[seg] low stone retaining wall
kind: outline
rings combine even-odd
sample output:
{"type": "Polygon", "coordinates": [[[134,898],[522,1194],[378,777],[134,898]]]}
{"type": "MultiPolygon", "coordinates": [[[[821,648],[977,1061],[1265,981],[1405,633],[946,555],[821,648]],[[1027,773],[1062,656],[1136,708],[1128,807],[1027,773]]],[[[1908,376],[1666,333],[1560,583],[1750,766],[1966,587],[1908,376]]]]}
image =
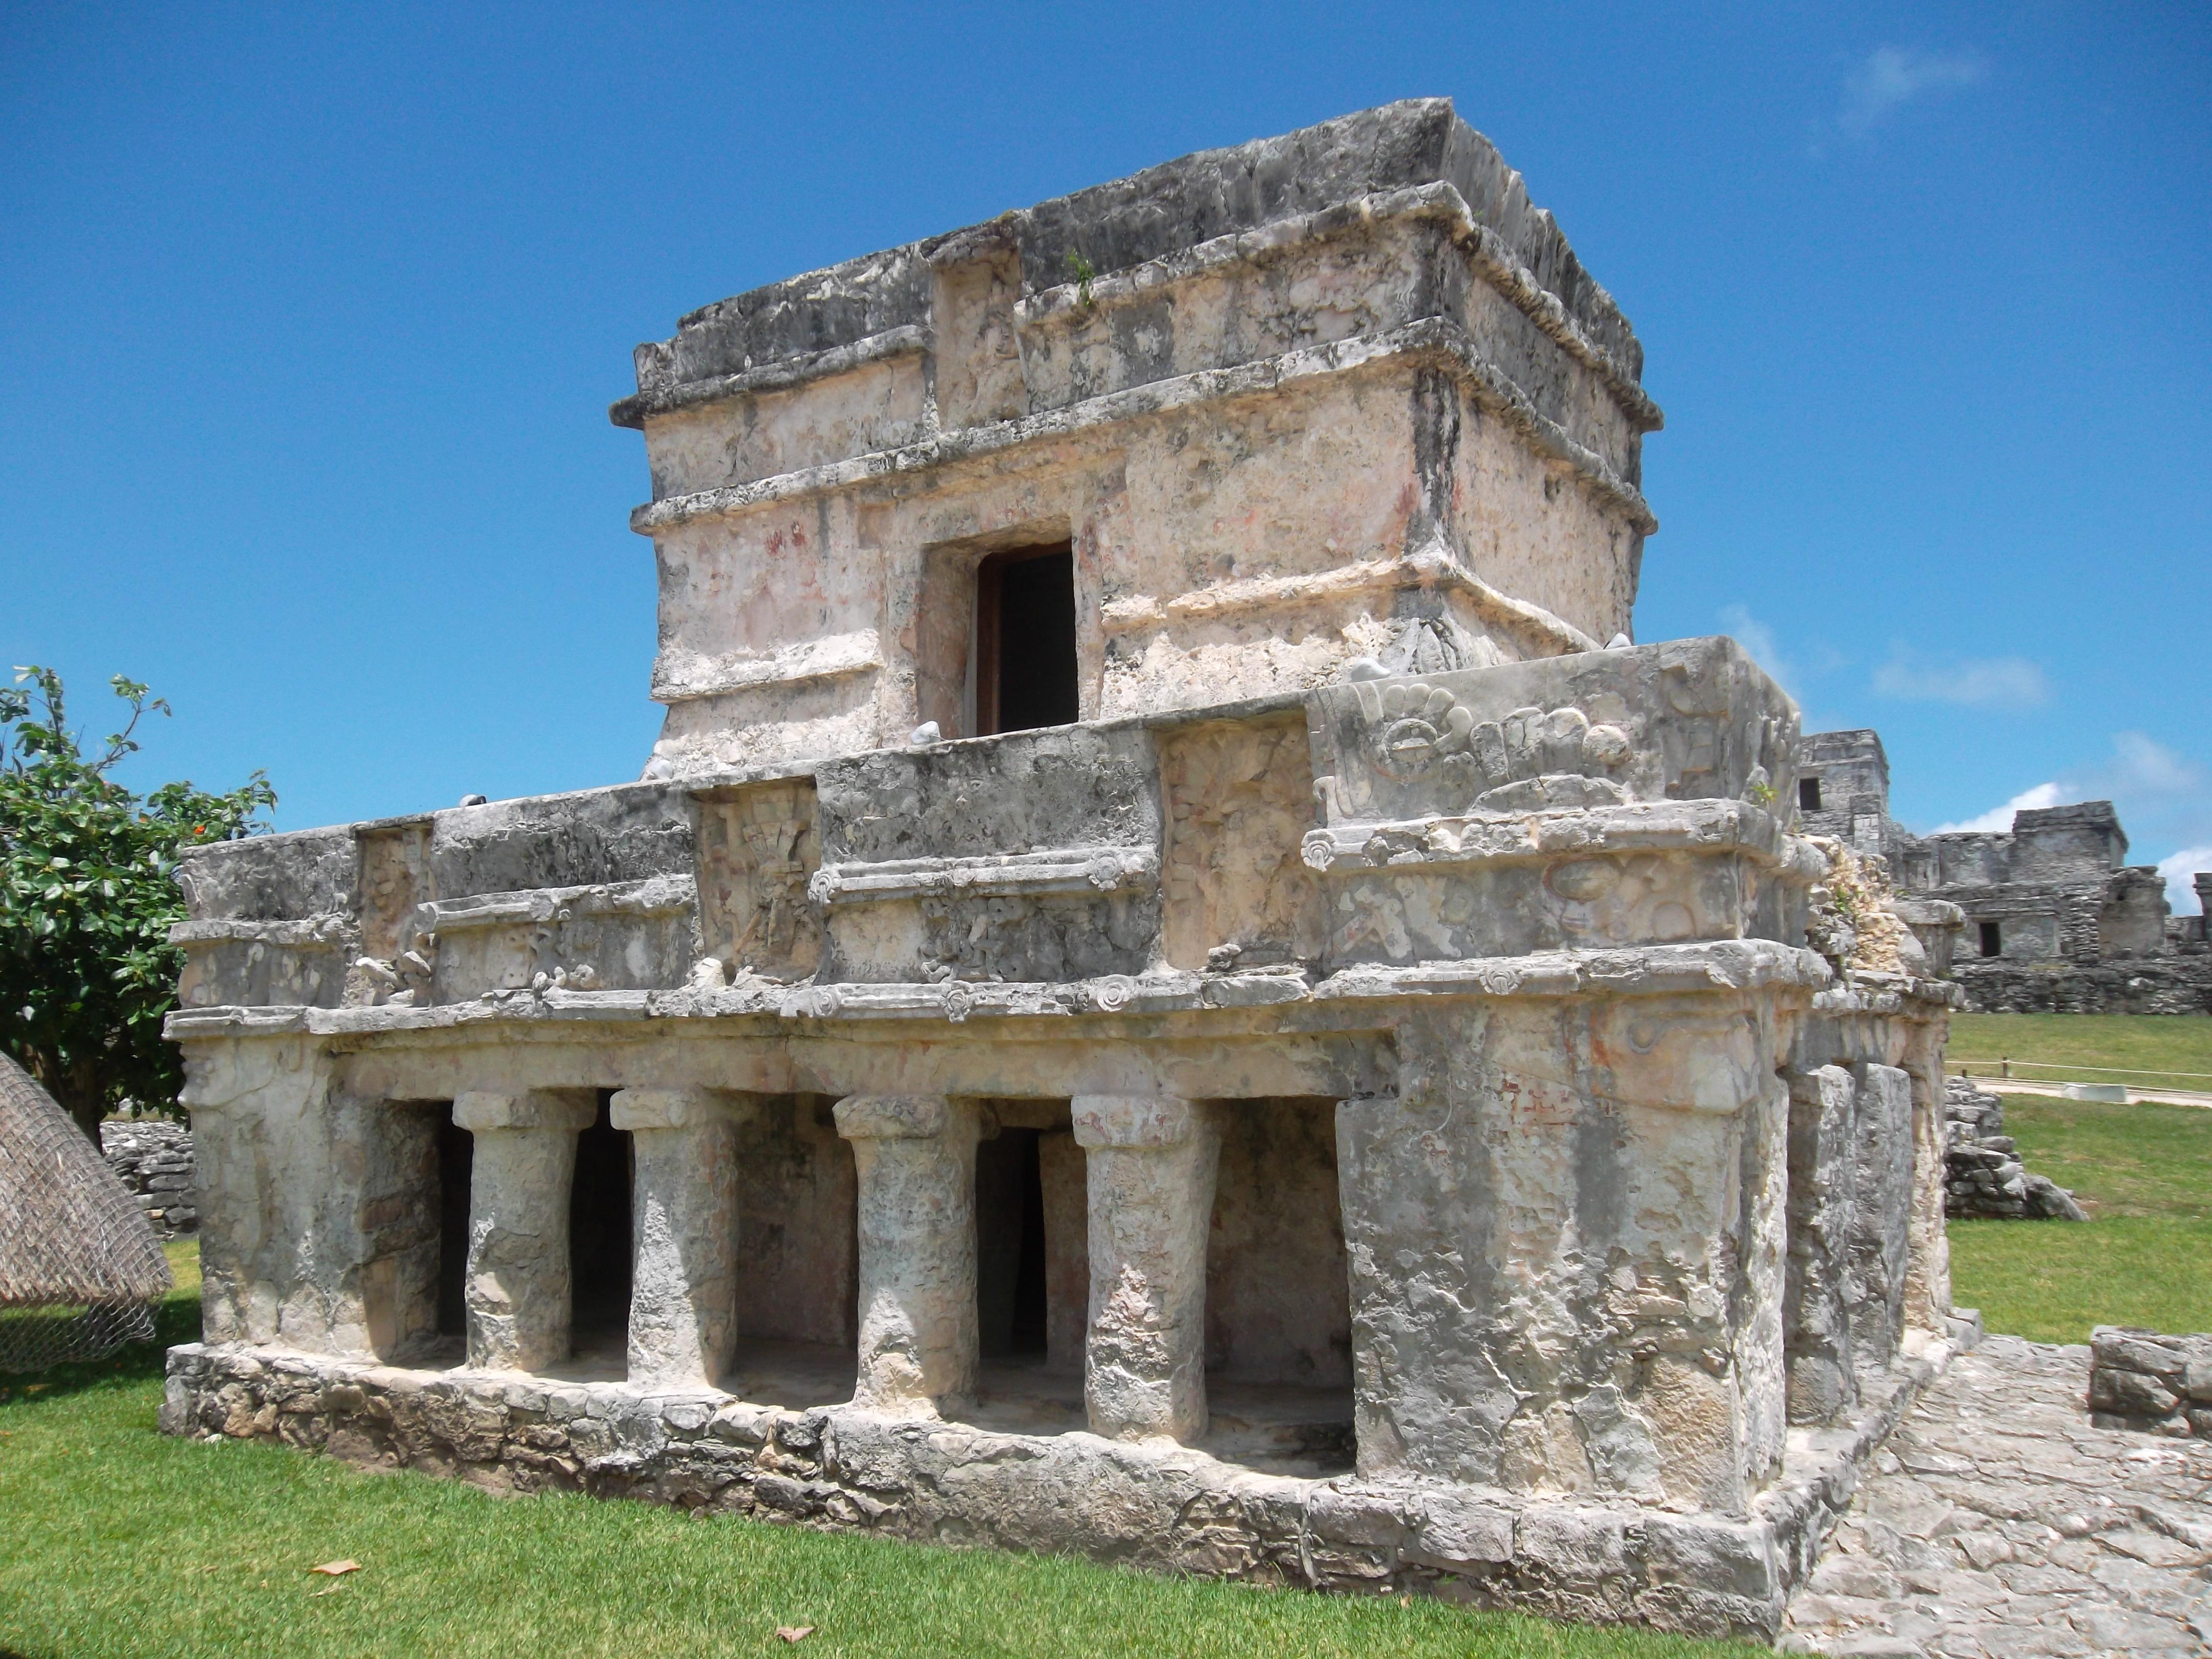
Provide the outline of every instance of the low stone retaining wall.
{"type": "Polygon", "coordinates": [[[198,1217],[191,1133],[185,1125],[161,1120],[111,1119],[101,1124],[101,1149],[109,1166],[138,1201],[158,1237],[166,1241],[198,1232],[198,1217]]]}
{"type": "Polygon", "coordinates": [[[1946,1083],[1946,1214],[1948,1218],[2046,1218],[2086,1221],[2089,1217],[2072,1194],[2043,1176],[2028,1173],[2020,1160],[2014,1139],[2004,1134],[2001,1097],[1978,1090],[1971,1079],[1954,1077],[1946,1083]]]}
{"type": "Polygon", "coordinates": [[[1954,976],[1965,991],[1967,1009],[1979,1012],[2044,1012],[2198,1016],[2212,1013],[2212,956],[2197,955],[2127,959],[2087,964],[2063,962],[2020,963],[1995,960],[1961,959],[1954,963],[1954,976]]]}
{"type": "Polygon", "coordinates": [[[515,1374],[408,1370],[238,1346],[173,1347],[160,1426],[172,1435],[270,1439],[378,1469],[414,1468],[507,1492],[572,1490],[920,1541],[1071,1553],[1146,1570],[1331,1589],[1419,1594],[1585,1621],[1634,1622],[1696,1634],[1773,1638],[1790,1592],[1808,1576],[1872,1455],[1954,1352],[1940,1340],[1862,1382],[1862,1403],[1841,1427],[1793,1433],[1784,1471],[1744,1515],[1679,1514],[1629,1504],[1534,1498],[1486,1487],[1294,1478],[1243,1468],[1166,1442],[1121,1443],[1084,1432],[1020,1436],[847,1406],[798,1410],[750,1404],[718,1392],[653,1392],[624,1384],[564,1384],[515,1374]]]}
{"type": "Polygon", "coordinates": [[[2131,1429],[2172,1436],[2212,1437],[2212,1334],[2166,1335],[2137,1328],[2099,1326],[2094,1329],[2088,1404],[2095,1427],[2131,1429]]]}

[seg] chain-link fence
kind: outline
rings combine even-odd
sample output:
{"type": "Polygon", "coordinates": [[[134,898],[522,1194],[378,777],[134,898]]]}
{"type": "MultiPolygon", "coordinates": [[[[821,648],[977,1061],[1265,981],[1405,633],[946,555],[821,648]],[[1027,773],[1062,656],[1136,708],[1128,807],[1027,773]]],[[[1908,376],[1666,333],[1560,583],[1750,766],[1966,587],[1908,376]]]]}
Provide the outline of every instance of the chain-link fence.
{"type": "Polygon", "coordinates": [[[0,1054],[0,1372],[40,1371],[57,1364],[100,1358],[129,1341],[149,1340],[154,1335],[153,1306],[173,1282],[158,1242],[137,1203],[66,1113],[15,1061],[0,1054]]]}

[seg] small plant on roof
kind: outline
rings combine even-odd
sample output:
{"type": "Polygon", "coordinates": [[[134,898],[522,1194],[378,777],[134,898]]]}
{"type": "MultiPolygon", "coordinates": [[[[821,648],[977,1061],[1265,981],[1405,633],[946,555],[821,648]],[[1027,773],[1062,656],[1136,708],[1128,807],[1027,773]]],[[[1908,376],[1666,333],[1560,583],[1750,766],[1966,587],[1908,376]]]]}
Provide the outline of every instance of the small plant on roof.
{"type": "Polygon", "coordinates": [[[1097,274],[1096,270],[1080,252],[1071,252],[1066,256],[1066,264],[1076,282],[1078,289],[1077,303],[1079,308],[1088,309],[1096,305],[1091,285],[1097,274]]]}

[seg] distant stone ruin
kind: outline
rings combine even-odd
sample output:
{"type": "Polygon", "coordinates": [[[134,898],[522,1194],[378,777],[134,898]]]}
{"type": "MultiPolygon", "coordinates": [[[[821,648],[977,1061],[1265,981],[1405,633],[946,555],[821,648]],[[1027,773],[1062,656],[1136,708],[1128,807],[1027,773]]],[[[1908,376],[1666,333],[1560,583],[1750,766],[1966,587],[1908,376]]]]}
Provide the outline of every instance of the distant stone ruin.
{"type": "Polygon", "coordinates": [[[2014,1139],[2005,1133],[2002,1097],[1978,1089],[1971,1079],[1954,1076],[1946,1084],[1946,1215],[1954,1218],[2054,1218],[2085,1222],[2089,1217],[2072,1193],[2025,1169],[2014,1139]]]}
{"type": "Polygon", "coordinates": [[[632,519],[658,554],[662,735],[636,783],[210,846],[188,856],[179,1012],[201,1185],[206,1342],[173,1351],[163,1423],[172,1433],[256,1435],[509,1488],[571,1487],[904,1538],[981,1541],[1273,1583],[1399,1590],[1700,1632],[1771,1634],[1872,1451],[1974,1326],[1949,1305],[1942,1054],[1954,992],[1911,930],[1872,914],[1873,873],[1796,834],[1797,710],[1732,641],[1629,641],[1644,536],[1639,445],[1659,424],[1630,325],[1492,149],[1440,101],[1420,101],[1204,155],[707,306],[640,352],[617,422],[642,430],[653,496],[632,519]]]}
{"type": "MultiPolygon", "coordinates": [[[[1877,732],[1862,729],[1807,734],[1798,746],[1798,805],[1802,829],[1883,858],[1907,908],[1917,902],[1956,905],[1965,924],[1954,969],[1969,1008],[1978,1012],[2212,1013],[2212,945],[2208,945],[2205,915],[2172,918],[2157,868],[2125,863],[2129,842],[2110,801],[2094,801],[2017,812],[2009,832],[1913,836],[1888,816],[1889,766],[1877,732]]],[[[2201,913],[2212,910],[2212,872],[2194,878],[2201,913]]]]}
{"type": "Polygon", "coordinates": [[[112,1118],[100,1124],[100,1147],[109,1168],[134,1197],[158,1238],[170,1240],[194,1233],[198,1228],[196,1183],[190,1130],[184,1125],[162,1120],[112,1118]]]}

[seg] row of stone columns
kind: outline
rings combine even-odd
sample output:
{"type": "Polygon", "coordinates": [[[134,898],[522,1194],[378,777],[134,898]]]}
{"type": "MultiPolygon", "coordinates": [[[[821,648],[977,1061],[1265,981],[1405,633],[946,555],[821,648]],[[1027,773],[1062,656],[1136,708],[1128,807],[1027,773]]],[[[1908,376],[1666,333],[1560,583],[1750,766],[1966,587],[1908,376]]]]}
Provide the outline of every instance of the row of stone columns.
{"type": "MultiPolygon", "coordinates": [[[[1073,1136],[1086,1152],[1090,1280],[1085,1395],[1091,1429],[1109,1437],[1195,1439],[1207,1425],[1204,1358],[1206,1254],[1218,1154],[1218,1130],[1204,1104],[1173,1097],[1097,1095],[1073,1101],[1073,1136]]],[[[860,1328],[856,1401],[889,1411],[929,1411],[975,1391],[978,1358],[975,1165],[982,1115],[975,1103],[942,1096],[848,1097],[834,1110],[838,1132],[853,1144],[858,1182],[860,1328]]],[[[733,1357],[737,1273],[736,1129],[750,1104],[744,1094],[696,1089],[621,1091],[613,1097],[611,1122],[635,1138],[634,1268],[628,1355],[629,1381],[647,1387],[702,1387],[720,1376],[733,1357]]],[[[475,1137],[467,1267],[468,1359],[473,1367],[540,1371],[567,1359],[572,1338],[568,1212],[577,1134],[596,1115],[592,1091],[539,1090],[521,1093],[467,1092],[455,1100],[454,1121],[475,1137]]]]}

